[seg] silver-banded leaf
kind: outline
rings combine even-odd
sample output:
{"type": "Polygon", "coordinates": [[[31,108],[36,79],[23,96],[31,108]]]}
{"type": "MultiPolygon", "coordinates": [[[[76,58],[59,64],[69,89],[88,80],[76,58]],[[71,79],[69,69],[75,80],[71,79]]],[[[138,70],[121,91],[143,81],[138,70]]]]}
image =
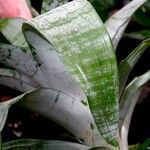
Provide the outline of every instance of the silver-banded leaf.
{"type": "Polygon", "coordinates": [[[132,115],[134,109],[138,99],[142,90],[142,88],[149,80],[150,82],[150,71],[149,71],[144,74],[140,76],[135,78],[125,89],[123,93],[122,98],[120,104],[120,113],[119,124],[120,136],[121,134],[122,147],[126,150],[128,149],[128,142],[127,144],[128,132],[130,123],[132,115]]]}
{"type": "MultiPolygon", "coordinates": [[[[87,94],[90,105],[91,110],[97,125],[100,132],[107,141],[108,142],[113,144],[116,143],[115,137],[117,133],[118,111],[118,77],[117,66],[116,61],[111,42],[107,33],[105,27],[97,14],[93,8],[90,3],[85,0],[76,0],[66,4],[38,17],[23,25],[23,29],[27,40],[32,47],[36,48],[35,52],[42,61],[43,64],[46,59],[48,60],[48,51],[52,51],[55,48],[64,63],[75,79],[79,82],[81,86],[87,94]],[[38,43],[38,46],[42,45],[48,40],[50,46],[47,50],[40,48],[35,47],[38,43]],[[45,42],[42,41],[45,39],[45,42]]],[[[47,61],[47,67],[49,65],[47,61]]]]}
{"type": "Polygon", "coordinates": [[[28,47],[27,43],[26,42],[22,33],[22,25],[24,21],[25,23],[25,20],[21,18],[11,18],[9,19],[0,19],[0,31],[3,35],[11,44],[23,47],[28,47]]]}
{"type": "Polygon", "coordinates": [[[129,22],[131,18],[131,17],[134,13],[140,6],[146,2],[146,0],[134,0],[132,1],[121,9],[112,15],[105,23],[106,28],[112,40],[113,45],[115,50],[116,50],[116,48],[123,34],[125,29],[129,22]]]}
{"type": "Polygon", "coordinates": [[[68,3],[69,0],[43,0],[42,7],[42,13],[45,13],[53,9],[66,3],[68,3]]]}
{"type": "Polygon", "coordinates": [[[141,57],[145,51],[150,45],[150,38],[148,39],[147,39],[143,41],[128,55],[119,65],[119,69],[120,83],[119,81],[120,86],[119,91],[119,95],[121,95],[125,85],[126,81],[128,77],[128,76],[133,68],[141,57]]]}
{"type": "Polygon", "coordinates": [[[83,142],[87,145],[98,145],[105,146],[107,145],[99,133],[97,129],[90,111],[88,106],[85,102],[84,104],[78,100],[74,97],[70,95],[57,90],[51,89],[42,89],[35,91],[25,97],[24,98],[20,103],[22,105],[35,112],[37,112],[46,117],[54,121],[68,130],[74,135],[78,141],[83,142]]]}
{"type": "Polygon", "coordinates": [[[38,84],[44,87],[48,83],[46,83],[42,73],[40,69],[39,64],[36,62],[31,54],[32,53],[26,53],[26,49],[22,47],[16,46],[11,45],[7,44],[0,43],[0,62],[4,64],[14,68],[20,72],[21,73],[25,74],[25,75],[33,80],[38,84]]]}
{"type": "Polygon", "coordinates": [[[29,78],[23,74],[15,70],[11,69],[0,68],[0,84],[10,87],[22,92],[26,92],[34,89],[38,87],[39,87],[39,85],[29,78]]]}
{"type": "Polygon", "coordinates": [[[87,146],[76,143],[63,141],[46,141],[42,140],[26,139],[20,139],[22,140],[18,140],[4,143],[3,146],[3,150],[32,150],[30,149],[35,150],[87,150],[90,148],[88,147],[87,146]]]}

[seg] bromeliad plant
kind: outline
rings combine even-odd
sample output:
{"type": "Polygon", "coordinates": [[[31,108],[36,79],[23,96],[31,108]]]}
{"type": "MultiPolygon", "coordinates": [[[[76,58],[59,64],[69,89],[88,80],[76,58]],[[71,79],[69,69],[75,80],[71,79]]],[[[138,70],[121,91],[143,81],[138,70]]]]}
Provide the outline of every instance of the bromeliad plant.
{"type": "Polygon", "coordinates": [[[143,87],[150,79],[150,71],[136,78],[125,87],[126,80],[130,72],[150,43],[150,39],[143,41],[138,47],[133,50],[131,54],[119,64],[117,64],[114,48],[115,50],[121,37],[132,15],[146,0],[134,0],[112,16],[103,25],[103,23],[89,2],[85,0],[75,0],[68,3],[26,22],[22,19],[5,19],[0,21],[0,25],[1,33],[10,44],[1,43],[0,48],[0,62],[4,64],[4,67],[0,69],[0,83],[11,87],[25,93],[13,99],[0,103],[0,131],[2,131],[7,115],[9,107],[16,102],[51,119],[64,127],[74,135],[78,143],[58,141],[26,140],[22,140],[4,143],[1,149],[6,150],[30,148],[35,149],[42,149],[89,150],[105,150],[127,150],[128,146],[127,137],[132,113],[143,87]],[[23,33],[25,37],[24,40],[23,33]],[[75,81],[79,83],[78,85],[75,81]]]}

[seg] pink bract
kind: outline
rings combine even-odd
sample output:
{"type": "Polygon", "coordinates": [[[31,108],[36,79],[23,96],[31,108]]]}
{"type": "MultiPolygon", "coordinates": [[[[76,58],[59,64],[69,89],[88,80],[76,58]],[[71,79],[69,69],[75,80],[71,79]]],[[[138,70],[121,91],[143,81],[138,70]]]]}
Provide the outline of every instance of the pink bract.
{"type": "Polygon", "coordinates": [[[27,19],[32,19],[32,16],[30,11],[26,2],[26,0],[0,0],[0,18],[8,18],[19,17],[29,20],[27,19]]]}

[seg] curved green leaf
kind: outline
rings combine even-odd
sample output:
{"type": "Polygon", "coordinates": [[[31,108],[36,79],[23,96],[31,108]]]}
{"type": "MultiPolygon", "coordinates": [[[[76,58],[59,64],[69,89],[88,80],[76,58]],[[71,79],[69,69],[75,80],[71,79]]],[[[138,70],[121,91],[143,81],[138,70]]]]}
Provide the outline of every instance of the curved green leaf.
{"type": "Polygon", "coordinates": [[[126,87],[124,92],[123,93],[122,98],[120,104],[120,113],[119,126],[121,138],[122,143],[122,147],[128,149],[127,139],[128,137],[128,132],[131,119],[133,111],[139,97],[142,90],[142,88],[149,80],[150,82],[150,71],[149,71],[144,74],[136,78],[126,87]]]}
{"type": "Polygon", "coordinates": [[[125,6],[121,9],[112,15],[105,23],[106,28],[112,40],[113,45],[116,51],[116,48],[123,34],[125,29],[129,22],[131,18],[131,17],[136,10],[143,4],[147,1],[145,0],[134,0],[129,3],[129,4],[125,6]]]}
{"type": "Polygon", "coordinates": [[[121,95],[127,79],[128,77],[128,76],[135,65],[141,57],[145,51],[150,45],[150,38],[148,39],[147,39],[141,42],[141,44],[140,44],[125,58],[119,65],[119,70],[120,82],[119,95],[121,95]]]}
{"type": "Polygon", "coordinates": [[[110,143],[116,143],[115,137],[117,133],[118,111],[118,76],[116,60],[113,50],[111,42],[103,24],[99,17],[93,8],[90,3],[85,0],[77,0],[66,4],[34,19],[29,22],[23,25],[23,29],[27,40],[31,47],[35,48],[34,52],[44,67],[50,68],[50,63],[49,59],[51,52],[54,52],[54,47],[67,68],[85,91],[87,95],[91,110],[97,125],[100,132],[106,140],[110,143]],[[50,44],[48,48],[44,49],[46,43],[50,44]]]}
{"type": "Polygon", "coordinates": [[[23,140],[18,140],[4,143],[3,146],[3,150],[32,150],[30,149],[35,150],[88,150],[89,146],[88,148],[87,146],[76,143],[69,142],[63,141],[47,141],[41,140],[25,139],[21,139],[23,140]]]}

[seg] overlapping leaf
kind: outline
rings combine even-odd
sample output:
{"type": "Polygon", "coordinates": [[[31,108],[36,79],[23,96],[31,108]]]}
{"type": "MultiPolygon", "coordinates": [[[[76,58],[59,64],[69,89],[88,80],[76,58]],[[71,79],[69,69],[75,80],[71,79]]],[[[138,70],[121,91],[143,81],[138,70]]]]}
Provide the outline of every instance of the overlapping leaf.
{"type": "Polygon", "coordinates": [[[36,49],[34,52],[42,63],[43,67],[45,66],[50,68],[49,54],[54,51],[53,45],[68,69],[74,77],[80,84],[86,93],[88,97],[89,104],[97,125],[100,132],[106,140],[110,143],[116,143],[115,138],[117,132],[118,110],[117,91],[118,93],[118,77],[117,66],[116,61],[111,42],[108,35],[102,22],[91,5],[87,1],[83,0],[76,0],[60,7],[45,14],[36,18],[27,24],[24,24],[23,28],[26,38],[31,46],[36,49]],[[43,49],[42,45],[46,45],[49,44],[49,48],[43,49]],[[43,33],[44,37],[41,35],[43,33]],[[41,32],[41,34],[37,32],[41,32]]]}

